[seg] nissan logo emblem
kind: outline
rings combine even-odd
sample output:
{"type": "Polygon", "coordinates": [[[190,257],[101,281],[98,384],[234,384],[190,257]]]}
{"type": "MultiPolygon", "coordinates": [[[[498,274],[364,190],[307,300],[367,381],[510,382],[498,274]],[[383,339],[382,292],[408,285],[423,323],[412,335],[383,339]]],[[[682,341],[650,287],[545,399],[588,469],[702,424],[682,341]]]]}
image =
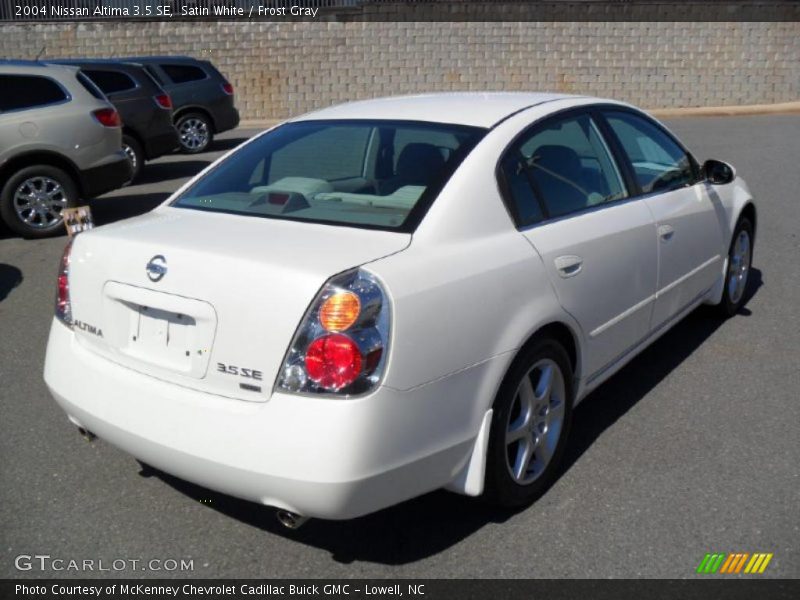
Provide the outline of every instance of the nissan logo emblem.
{"type": "Polygon", "coordinates": [[[150,259],[150,260],[146,266],[147,277],[153,282],[158,282],[164,277],[167,272],[166,258],[162,255],[157,255],[150,259]]]}

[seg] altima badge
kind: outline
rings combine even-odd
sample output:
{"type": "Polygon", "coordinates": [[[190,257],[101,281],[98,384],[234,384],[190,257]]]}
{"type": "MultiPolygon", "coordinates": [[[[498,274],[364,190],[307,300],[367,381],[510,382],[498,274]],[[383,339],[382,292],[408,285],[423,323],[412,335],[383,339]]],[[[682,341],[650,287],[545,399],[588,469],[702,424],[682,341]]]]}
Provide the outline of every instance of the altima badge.
{"type": "Polygon", "coordinates": [[[158,282],[164,277],[167,272],[166,258],[162,255],[155,255],[148,263],[146,267],[147,274],[149,279],[154,282],[158,282]]]}

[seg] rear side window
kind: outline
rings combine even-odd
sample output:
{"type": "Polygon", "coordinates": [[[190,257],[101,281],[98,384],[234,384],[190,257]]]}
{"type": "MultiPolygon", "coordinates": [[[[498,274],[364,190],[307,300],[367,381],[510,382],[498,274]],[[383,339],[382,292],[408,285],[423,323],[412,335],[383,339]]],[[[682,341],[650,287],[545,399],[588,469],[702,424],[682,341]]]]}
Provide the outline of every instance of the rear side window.
{"type": "Polygon", "coordinates": [[[160,65],[163,70],[172,81],[177,84],[202,80],[207,78],[205,71],[198,67],[190,65],[163,64],[160,65]]]}
{"type": "Polygon", "coordinates": [[[136,88],[136,82],[128,75],[122,72],[106,70],[86,69],[81,69],[97,86],[101,91],[107,95],[128,91],[136,88]]]}
{"type": "Polygon", "coordinates": [[[514,147],[501,165],[520,226],[541,219],[541,208],[548,218],[560,217],[594,206],[624,198],[628,195],[622,177],[607,146],[593,120],[587,115],[565,118],[535,129],[514,147]],[[537,205],[535,198],[541,200],[541,205],[537,205]]]}
{"type": "Polygon", "coordinates": [[[694,184],[695,178],[691,160],[685,151],[659,127],[640,116],[624,112],[610,112],[605,114],[608,123],[620,142],[632,165],[634,173],[643,193],[648,193],[678,188],[694,184]]]}
{"type": "Polygon", "coordinates": [[[502,160],[501,167],[507,188],[507,192],[513,201],[512,209],[515,213],[515,218],[519,226],[523,226],[535,223],[543,219],[543,214],[540,203],[534,195],[522,157],[516,152],[511,152],[502,160]]]}
{"type": "Polygon", "coordinates": [[[53,80],[46,77],[26,75],[0,75],[0,88],[2,92],[0,96],[0,111],[7,111],[36,108],[65,101],[69,98],[63,88],[53,80]]]}

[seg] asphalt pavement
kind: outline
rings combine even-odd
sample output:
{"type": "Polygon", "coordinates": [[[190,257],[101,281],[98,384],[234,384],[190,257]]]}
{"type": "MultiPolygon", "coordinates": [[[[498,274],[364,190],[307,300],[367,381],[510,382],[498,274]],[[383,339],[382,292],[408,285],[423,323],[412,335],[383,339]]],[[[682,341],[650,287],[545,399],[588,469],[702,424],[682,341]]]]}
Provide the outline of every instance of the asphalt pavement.
{"type": "MultiPolygon", "coordinates": [[[[590,396],[577,409],[565,465],[554,487],[535,505],[515,513],[496,511],[467,498],[440,491],[350,522],[310,521],[298,531],[283,530],[271,509],[221,495],[165,475],[142,473],[136,460],[102,441],[85,442],[51,399],[42,380],[45,347],[52,316],[56,269],[65,238],[29,242],[0,231],[0,577],[161,576],[222,577],[691,577],[706,552],[767,552],[775,554],[763,577],[800,577],[800,239],[800,115],[683,118],[666,121],[701,159],[712,157],[730,161],[748,182],[758,203],[758,225],[749,301],[738,316],[723,322],[701,307],[590,396]],[[110,571],[80,572],[51,559],[102,561],[110,571]],[[171,560],[192,560],[193,571],[165,571],[171,560]],[[45,569],[16,556],[50,555],[45,569]],[[161,559],[162,570],[142,569],[142,562],[161,559]]],[[[165,157],[147,166],[142,182],[90,202],[100,224],[143,213],[162,202],[179,184],[255,131],[238,130],[222,136],[213,154],[165,157]]]]}

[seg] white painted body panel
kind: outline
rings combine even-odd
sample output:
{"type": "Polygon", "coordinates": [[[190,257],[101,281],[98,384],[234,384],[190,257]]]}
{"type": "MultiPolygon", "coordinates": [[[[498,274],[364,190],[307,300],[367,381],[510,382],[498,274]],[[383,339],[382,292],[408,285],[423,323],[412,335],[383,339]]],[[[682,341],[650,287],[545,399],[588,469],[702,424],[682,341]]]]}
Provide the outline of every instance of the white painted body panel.
{"type": "Polygon", "coordinates": [[[715,299],[723,272],[723,260],[739,213],[752,199],[741,179],[727,186],[697,185],[676,202],[636,199],[517,231],[506,209],[494,174],[498,158],[519,132],[537,120],[562,109],[595,103],[596,99],[539,95],[478,96],[468,94],[389,99],[335,107],[302,117],[312,119],[367,118],[413,119],[493,126],[448,181],[413,235],[201,212],[164,206],[147,215],[81,234],[75,241],[70,279],[74,319],[104,328],[103,337],[53,321],[45,367],[45,380],[57,402],[75,422],[160,469],[223,492],[306,515],[335,519],[352,518],[441,487],[472,495],[482,493],[489,412],[502,379],[521,347],[544,326],[556,323],[567,328],[575,344],[576,402],[605,380],[696,304],[715,299]],[[273,384],[292,336],[316,292],[333,275],[360,265],[382,283],[391,306],[391,336],[383,378],[376,390],[356,399],[273,393],[273,384]],[[171,355],[155,362],[126,348],[129,329],[114,303],[120,299],[140,304],[148,299],[166,311],[182,311],[204,323],[210,348],[193,346],[189,363],[171,355]],[[262,393],[240,391],[227,376],[213,371],[216,362],[240,364],[263,372],[262,393]],[[155,253],[167,256],[171,274],[160,283],[149,282],[144,267],[155,253]],[[584,258],[581,273],[562,280],[554,262],[566,254],[584,258]],[[659,305],[658,290],[702,264],[689,289],[678,285],[659,305]],[[660,248],[658,226],[673,225],[680,247],[660,248]],[[675,314],[667,314],[697,290],[703,292],[675,314]]]}
{"type": "Polygon", "coordinates": [[[690,187],[664,193],[645,198],[644,202],[652,212],[658,236],[658,282],[651,328],[659,327],[672,316],[708,292],[715,282],[727,254],[727,244],[723,237],[714,206],[703,182],[690,187]]]}

